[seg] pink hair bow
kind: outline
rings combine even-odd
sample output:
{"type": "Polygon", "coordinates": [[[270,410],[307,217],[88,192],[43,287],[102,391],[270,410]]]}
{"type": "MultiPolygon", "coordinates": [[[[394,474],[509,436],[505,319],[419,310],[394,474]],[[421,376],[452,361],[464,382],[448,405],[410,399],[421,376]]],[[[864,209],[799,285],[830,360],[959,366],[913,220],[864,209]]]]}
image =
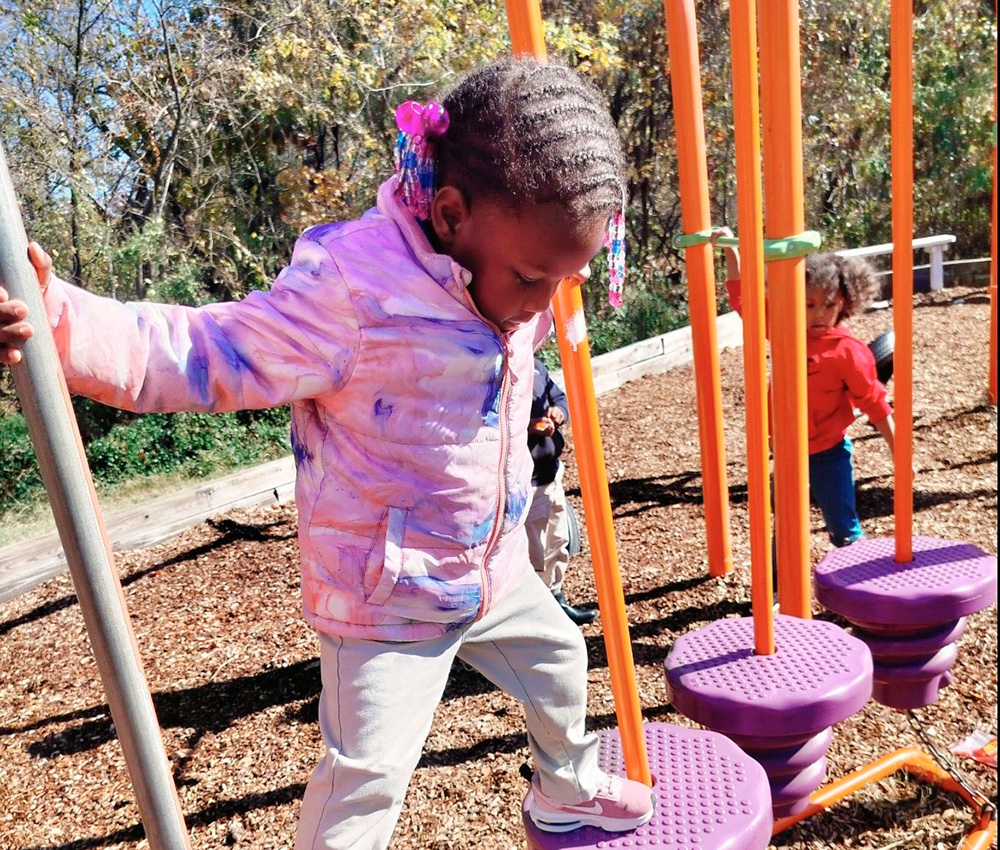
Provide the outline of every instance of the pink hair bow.
{"type": "Polygon", "coordinates": [[[397,126],[399,130],[411,136],[420,136],[426,138],[434,138],[442,136],[447,131],[449,124],[449,117],[444,107],[440,104],[432,101],[424,105],[412,100],[403,103],[398,106],[395,114],[397,126]]]}
{"type": "Polygon", "coordinates": [[[402,198],[403,204],[417,219],[426,220],[430,217],[431,204],[437,187],[437,179],[433,140],[444,135],[449,125],[449,117],[444,107],[439,103],[431,102],[423,106],[415,101],[406,101],[396,108],[396,120],[399,130],[395,152],[397,183],[396,191],[402,198]]]}

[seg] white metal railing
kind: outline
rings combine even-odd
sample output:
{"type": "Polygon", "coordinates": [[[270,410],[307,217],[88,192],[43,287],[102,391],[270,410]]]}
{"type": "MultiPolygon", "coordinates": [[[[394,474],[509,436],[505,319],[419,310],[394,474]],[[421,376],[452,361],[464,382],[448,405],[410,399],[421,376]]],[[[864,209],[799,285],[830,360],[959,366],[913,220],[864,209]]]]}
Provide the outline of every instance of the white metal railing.
{"type": "MultiPolygon", "coordinates": [[[[948,246],[956,241],[956,236],[947,234],[917,238],[912,241],[912,249],[923,249],[928,253],[930,262],[930,289],[933,291],[942,289],[944,285],[944,269],[943,252],[948,246]]],[[[846,256],[864,257],[891,254],[893,250],[893,242],[836,251],[839,256],[846,256]]]]}

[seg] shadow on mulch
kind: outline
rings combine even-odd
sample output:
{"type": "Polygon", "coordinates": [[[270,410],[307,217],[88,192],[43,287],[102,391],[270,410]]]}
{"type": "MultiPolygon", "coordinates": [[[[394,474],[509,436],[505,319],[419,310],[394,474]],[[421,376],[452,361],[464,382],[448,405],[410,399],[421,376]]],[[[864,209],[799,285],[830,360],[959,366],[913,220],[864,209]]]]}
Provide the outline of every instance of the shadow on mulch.
{"type": "MultiPolygon", "coordinates": [[[[196,560],[200,556],[217,554],[228,546],[241,546],[254,542],[293,540],[298,539],[294,529],[288,534],[268,534],[269,529],[287,527],[285,522],[245,524],[227,517],[207,519],[204,523],[219,532],[219,536],[211,540],[143,570],[139,570],[121,579],[121,587],[127,587],[142,579],[175,565],[196,560]]],[[[0,638],[17,627],[42,619],[49,615],[68,608],[78,602],[76,594],[69,594],[38,607],[14,619],[0,623],[0,638]]]]}

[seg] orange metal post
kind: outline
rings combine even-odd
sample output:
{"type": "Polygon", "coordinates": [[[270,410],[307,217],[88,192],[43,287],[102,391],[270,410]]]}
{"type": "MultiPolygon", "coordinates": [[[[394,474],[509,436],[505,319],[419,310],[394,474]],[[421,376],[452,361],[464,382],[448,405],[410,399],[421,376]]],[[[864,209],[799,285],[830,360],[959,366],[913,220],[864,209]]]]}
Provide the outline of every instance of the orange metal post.
{"type": "MultiPolygon", "coordinates": [[[[630,640],[613,525],[613,520],[584,315],[579,283],[567,278],[561,284],[553,302],[559,346],[573,428],[574,441],[600,611],[627,776],[652,786],[630,640]]],[[[538,0],[506,0],[513,52],[519,55],[530,54],[543,61],[546,57],[538,0]]]]}
{"type": "Polygon", "coordinates": [[[613,525],[613,517],[602,445],[580,286],[565,279],[552,302],[559,327],[558,340],[573,428],[574,443],[582,494],[612,687],[628,778],[652,785],[630,640],[613,525]]]}
{"type": "Polygon", "coordinates": [[[742,278],[748,481],[753,614],[756,654],[774,653],[773,594],[771,571],[771,527],[767,407],[767,383],[763,245],[756,23],[756,12],[753,0],[731,0],[730,11],[737,187],[742,278]]]}
{"type": "Polygon", "coordinates": [[[997,829],[997,824],[995,813],[984,813],[980,815],[977,823],[973,830],[968,834],[961,850],[989,850],[989,848],[996,847],[997,829]]]}
{"type": "Polygon", "coordinates": [[[894,416],[895,420],[894,467],[895,560],[902,563],[912,561],[913,469],[913,250],[913,163],[912,0],[893,0],[891,8],[891,126],[893,269],[893,313],[895,337],[894,364],[894,416]]]}
{"type": "Polygon", "coordinates": [[[988,387],[989,397],[992,404],[997,405],[997,284],[997,217],[998,211],[996,126],[998,117],[997,102],[997,72],[996,57],[994,57],[994,137],[993,160],[993,194],[992,217],[991,253],[990,303],[991,309],[989,351],[989,376],[988,387]]]}
{"type": "Polygon", "coordinates": [[[539,0],[506,0],[506,9],[513,52],[517,55],[531,55],[541,60],[546,60],[546,51],[539,0]]]}
{"type": "MultiPolygon", "coordinates": [[[[709,572],[713,576],[728,574],[732,568],[727,475],[726,471],[716,318],[716,289],[711,245],[703,244],[685,249],[694,364],[709,572]]],[[[687,234],[703,230],[711,226],[699,58],[694,0],[664,0],[677,145],[677,162],[683,229],[687,234]]]]}
{"type": "MultiPolygon", "coordinates": [[[[771,262],[768,270],[773,380],[773,452],[774,456],[778,578],[782,612],[805,618],[812,616],[809,574],[808,451],[804,293],[804,259],[794,258],[771,262]]],[[[798,5],[794,0],[760,0],[760,23],[761,102],[764,132],[764,194],[766,199],[765,234],[768,238],[785,238],[800,235],[804,229],[798,5]]]]}

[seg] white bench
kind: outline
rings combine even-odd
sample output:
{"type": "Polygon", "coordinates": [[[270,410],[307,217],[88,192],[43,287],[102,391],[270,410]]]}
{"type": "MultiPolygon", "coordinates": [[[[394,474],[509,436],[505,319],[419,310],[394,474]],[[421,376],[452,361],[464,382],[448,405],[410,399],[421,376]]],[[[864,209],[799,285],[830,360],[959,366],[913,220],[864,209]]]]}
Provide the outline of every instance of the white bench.
{"type": "MultiPolygon", "coordinates": [[[[913,249],[923,249],[928,253],[930,261],[930,289],[933,291],[943,289],[944,283],[943,252],[948,246],[956,241],[956,236],[948,234],[942,234],[914,239],[912,243],[913,249]]],[[[839,256],[846,256],[864,257],[891,254],[893,250],[893,243],[882,244],[836,251],[839,256]]]]}

